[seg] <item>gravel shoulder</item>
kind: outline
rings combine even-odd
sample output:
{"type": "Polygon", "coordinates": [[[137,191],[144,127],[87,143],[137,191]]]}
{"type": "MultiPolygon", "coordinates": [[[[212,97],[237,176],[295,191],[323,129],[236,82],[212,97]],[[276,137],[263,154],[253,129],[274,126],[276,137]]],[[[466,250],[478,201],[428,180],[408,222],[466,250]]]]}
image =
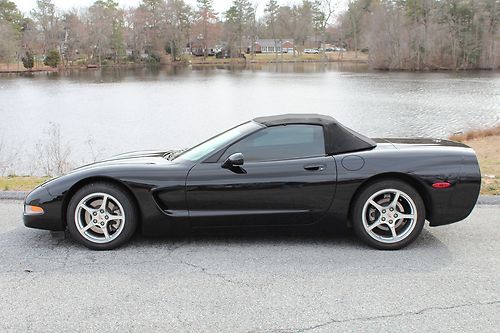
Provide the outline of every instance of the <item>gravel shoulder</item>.
{"type": "Polygon", "coordinates": [[[22,203],[18,201],[0,200],[0,292],[2,303],[0,310],[0,331],[81,331],[140,332],[149,331],[184,332],[399,332],[404,331],[497,332],[500,320],[500,206],[478,205],[472,215],[463,222],[436,228],[425,228],[420,238],[408,248],[400,251],[378,251],[364,247],[350,232],[337,234],[278,232],[244,232],[201,234],[178,237],[152,238],[137,237],[130,245],[115,251],[99,252],[89,251],[69,239],[52,238],[49,232],[25,228],[21,221],[22,203]]]}

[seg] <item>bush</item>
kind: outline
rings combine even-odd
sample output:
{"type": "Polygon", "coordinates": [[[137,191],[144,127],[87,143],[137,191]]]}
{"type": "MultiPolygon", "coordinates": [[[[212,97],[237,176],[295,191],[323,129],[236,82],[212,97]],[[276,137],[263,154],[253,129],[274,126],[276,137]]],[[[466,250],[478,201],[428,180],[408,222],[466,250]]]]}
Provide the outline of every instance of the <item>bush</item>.
{"type": "Polygon", "coordinates": [[[149,54],[147,59],[146,60],[147,63],[151,65],[156,65],[160,63],[160,56],[159,56],[155,54],[149,54]]]}
{"type": "Polygon", "coordinates": [[[60,59],[60,55],[59,51],[55,50],[51,50],[46,56],[44,62],[44,64],[53,68],[55,68],[58,66],[60,59]]]}
{"type": "Polygon", "coordinates": [[[29,51],[28,50],[23,58],[22,56],[22,61],[23,65],[26,69],[31,70],[34,66],[34,58],[33,54],[29,51]]]}
{"type": "Polygon", "coordinates": [[[126,58],[127,62],[136,62],[136,58],[134,54],[128,54],[126,58]]]}

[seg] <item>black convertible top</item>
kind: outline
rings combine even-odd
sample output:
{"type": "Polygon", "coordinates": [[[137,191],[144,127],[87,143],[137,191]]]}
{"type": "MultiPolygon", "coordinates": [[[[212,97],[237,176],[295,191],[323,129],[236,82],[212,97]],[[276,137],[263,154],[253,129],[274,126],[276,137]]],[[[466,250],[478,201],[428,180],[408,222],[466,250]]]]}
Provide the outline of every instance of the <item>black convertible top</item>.
{"type": "Polygon", "coordinates": [[[370,149],[376,146],[376,142],[373,140],[346,127],[333,118],[329,116],[317,114],[285,114],[279,115],[256,118],[252,120],[268,127],[292,124],[303,124],[320,125],[324,127],[325,145],[327,155],[344,153],[370,149]]]}

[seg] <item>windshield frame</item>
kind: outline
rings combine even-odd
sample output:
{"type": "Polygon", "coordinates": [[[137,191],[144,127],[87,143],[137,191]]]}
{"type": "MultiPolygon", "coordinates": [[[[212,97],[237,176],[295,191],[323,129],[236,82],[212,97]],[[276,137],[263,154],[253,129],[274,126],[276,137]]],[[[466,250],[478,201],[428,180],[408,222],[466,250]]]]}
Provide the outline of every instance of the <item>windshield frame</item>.
{"type": "Polygon", "coordinates": [[[213,155],[226,147],[255,132],[262,129],[264,125],[257,123],[253,121],[247,121],[231,128],[216,135],[211,137],[204,141],[188,149],[183,151],[177,155],[172,159],[173,161],[190,162],[197,163],[204,160],[204,159],[209,158],[213,155]],[[185,158],[185,155],[207,144],[212,141],[216,140],[232,131],[233,131],[241,127],[246,127],[235,136],[233,136],[222,142],[217,144],[213,148],[194,159],[189,158],[185,158]]]}

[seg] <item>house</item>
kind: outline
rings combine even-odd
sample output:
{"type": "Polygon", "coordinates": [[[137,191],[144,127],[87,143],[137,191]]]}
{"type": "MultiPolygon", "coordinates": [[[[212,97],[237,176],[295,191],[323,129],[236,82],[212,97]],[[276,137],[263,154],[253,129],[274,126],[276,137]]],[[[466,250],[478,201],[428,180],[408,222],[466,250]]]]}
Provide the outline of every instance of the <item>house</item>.
{"type": "Polygon", "coordinates": [[[294,50],[294,44],[293,39],[276,39],[276,44],[274,39],[257,39],[255,43],[254,48],[255,53],[282,53],[280,52],[286,53],[290,52],[291,54],[294,50]]]}
{"type": "MultiPolygon", "coordinates": [[[[186,49],[187,53],[190,53],[195,56],[203,56],[205,52],[205,47],[202,34],[190,40],[191,41],[186,45],[186,49]]],[[[207,50],[207,56],[211,56],[215,55],[218,51],[216,46],[211,44],[207,44],[206,46],[207,50]]]]}

